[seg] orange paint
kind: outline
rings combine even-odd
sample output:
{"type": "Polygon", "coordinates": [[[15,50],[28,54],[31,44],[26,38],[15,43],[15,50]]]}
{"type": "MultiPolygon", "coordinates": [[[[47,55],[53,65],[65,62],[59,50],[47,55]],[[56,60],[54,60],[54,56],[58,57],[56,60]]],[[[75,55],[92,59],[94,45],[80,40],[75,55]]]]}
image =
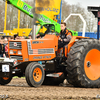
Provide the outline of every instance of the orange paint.
{"type": "Polygon", "coordinates": [[[42,72],[40,68],[35,68],[33,72],[33,79],[37,82],[39,82],[42,78],[42,72]]]}
{"type": "Polygon", "coordinates": [[[89,51],[86,56],[84,62],[84,69],[87,77],[91,80],[97,80],[100,76],[100,51],[96,49],[93,49],[89,51]]]}
{"type": "Polygon", "coordinates": [[[4,80],[8,80],[10,78],[8,77],[3,77],[4,80]]]}
{"type": "Polygon", "coordinates": [[[67,53],[71,52],[70,51],[70,48],[73,46],[76,41],[76,39],[88,38],[88,37],[76,36],[72,36],[72,38],[70,42],[69,43],[67,48],[65,48],[65,55],[67,58],[67,53]]]}

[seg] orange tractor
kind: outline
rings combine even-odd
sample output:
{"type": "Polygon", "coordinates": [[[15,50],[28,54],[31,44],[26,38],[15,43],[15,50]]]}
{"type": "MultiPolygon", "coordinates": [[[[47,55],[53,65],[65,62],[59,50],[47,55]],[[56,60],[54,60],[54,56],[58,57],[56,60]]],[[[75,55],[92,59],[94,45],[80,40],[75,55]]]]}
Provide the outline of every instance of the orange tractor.
{"type": "Polygon", "coordinates": [[[2,63],[2,67],[0,67],[1,71],[2,71],[0,75],[0,84],[3,85],[8,84],[11,80],[13,76],[17,76],[20,77],[25,76],[27,82],[29,86],[32,86],[37,87],[43,84],[56,84],[56,85],[64,81],[64,79],[67,79],[69,83],[75,86],[84,87],[99,87],[100,80],[99,76],[100,77],[99,73],[100,69],[99,65],[100,65],[99,59],[100,55],[100,43],[99,41],[95,39],[85,38],[77,36],[73,36],[70,42],[65,48],[64,52],[65,56],[58,56],[58,39],[56,35],[50,34],[48,34],[44,36],[44,38],[36,40],[13,40],[9,41],[9,54],[11,59],[17,59],[18,63],[14,62],[14,64],[9,63],[2,63]]]}

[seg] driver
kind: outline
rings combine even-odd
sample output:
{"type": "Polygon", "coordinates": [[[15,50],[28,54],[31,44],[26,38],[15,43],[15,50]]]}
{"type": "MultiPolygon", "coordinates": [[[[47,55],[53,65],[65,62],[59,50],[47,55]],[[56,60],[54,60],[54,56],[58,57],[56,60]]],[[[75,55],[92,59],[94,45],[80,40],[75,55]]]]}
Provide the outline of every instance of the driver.
{"type": "Polygon", "coordinates": [[[72,34],[71,31],[69,31],[66,27],[66,23],[65,22],[61,22],[61,30],[60,35],[58,41],[58,49],[62,48],[63,47],[70,42],[71,38],[72,38],[72,34]]]}

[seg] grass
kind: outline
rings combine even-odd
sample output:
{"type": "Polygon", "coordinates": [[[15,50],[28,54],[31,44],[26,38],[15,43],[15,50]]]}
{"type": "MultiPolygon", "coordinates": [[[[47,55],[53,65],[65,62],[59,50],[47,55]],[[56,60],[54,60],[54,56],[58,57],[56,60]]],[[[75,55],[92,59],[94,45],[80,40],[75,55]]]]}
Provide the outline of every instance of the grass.
{"type": "MultiPolygon", "coordinates": [[[[19,78],[18,76],[14,76],[13,78],[19,78]]],[[[25,78],[26,77],[19,77],[21,78],[25,78]]]]}

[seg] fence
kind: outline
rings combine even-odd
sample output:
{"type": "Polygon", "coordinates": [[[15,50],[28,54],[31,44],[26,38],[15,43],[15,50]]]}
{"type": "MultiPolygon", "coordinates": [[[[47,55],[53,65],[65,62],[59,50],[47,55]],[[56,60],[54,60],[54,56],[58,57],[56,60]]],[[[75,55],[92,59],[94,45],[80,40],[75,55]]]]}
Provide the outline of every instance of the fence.
{"type": "MultiPolygon", "coordinates": [[[[97,39],[97,33],[95,32],[85,32],[85,37],[88,37],[97,39]]],[[[78,32],[78,36],[82,36],[82,32],[78,32]]],[[[100,38],[100,34],[99,32],[99,36],[100,38]]]]}

